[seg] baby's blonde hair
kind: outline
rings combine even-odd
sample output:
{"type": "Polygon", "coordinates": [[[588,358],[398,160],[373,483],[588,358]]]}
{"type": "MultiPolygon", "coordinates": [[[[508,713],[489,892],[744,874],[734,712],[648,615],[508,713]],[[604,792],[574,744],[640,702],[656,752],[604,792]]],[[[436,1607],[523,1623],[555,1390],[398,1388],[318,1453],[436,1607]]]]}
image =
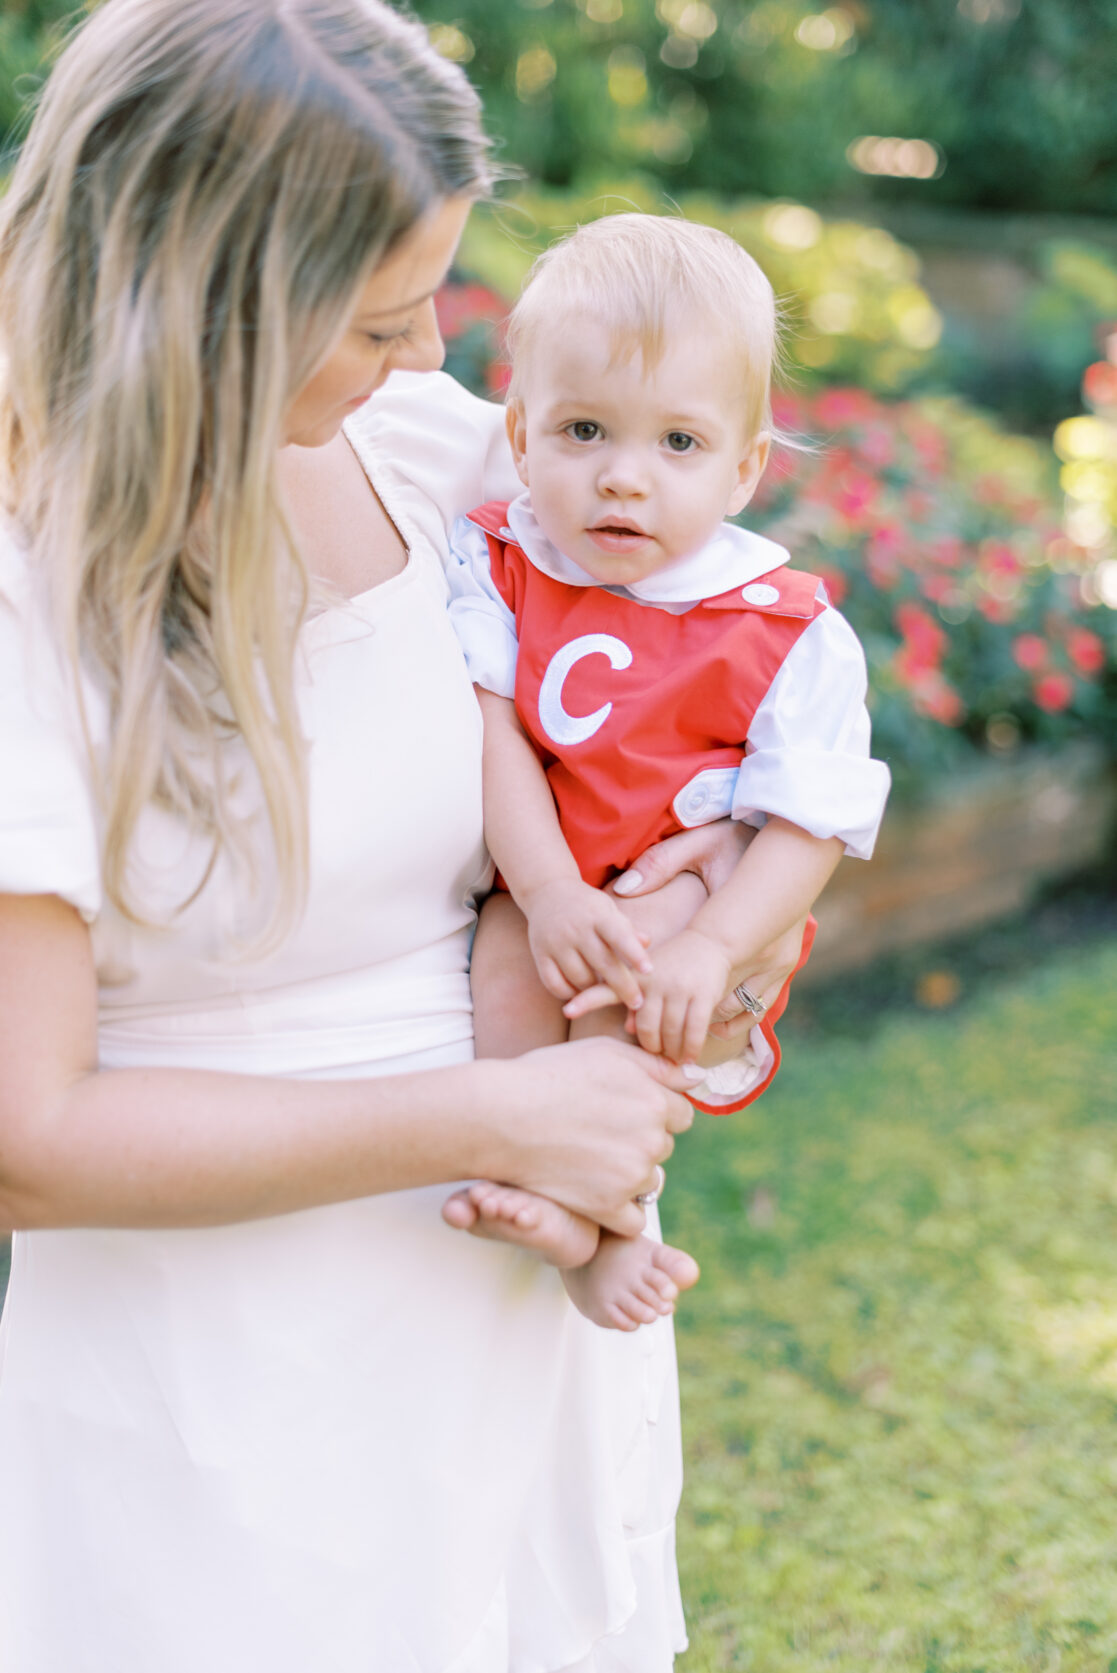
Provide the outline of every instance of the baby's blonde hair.
{"type": "Polygon", "coordinates": [[[730,236],[712,227],[670,217],[627,212],[590,222],[544,252],[536,261],[508,322],[506,342],[512,366],[508,400],[520,401],[536,340],[555,323],[589,317],[604,325],[611,338],[617,364],[639,353],[647,370],[655,369],[679,320],[710,327],[727,358],[738,363],[744,431],[749,438],[771,429],[771,377],[778,358],[778,311],[770,283],[754,259],[730,236]]]}
{"type": "Polygon", "coordinates": [[[129,849],[141,811],[153,802],[251,863],[250,833],[231,811],[230,740],[241,740],[260,782],[281,880],[268,940],[292,921],[306,889],[308,843],[303,748],[294,691],[295,639],[307,604],[308,578],[281,510],[275,467],[287,406],[334,345],[375,265],[441,200],[484,192],[490,179],[478,101],[461,72],[434,52],[422,28],[376,0],[106,0],[77,32],[50,76],[0,212],[0,491],[52,600],[58,639],[76,676],[80,664],[108,698],[109,746],[97,763],[104,818],[103,876],[109,897],[130,917],[145,918],[129,876],[129,849]]]}

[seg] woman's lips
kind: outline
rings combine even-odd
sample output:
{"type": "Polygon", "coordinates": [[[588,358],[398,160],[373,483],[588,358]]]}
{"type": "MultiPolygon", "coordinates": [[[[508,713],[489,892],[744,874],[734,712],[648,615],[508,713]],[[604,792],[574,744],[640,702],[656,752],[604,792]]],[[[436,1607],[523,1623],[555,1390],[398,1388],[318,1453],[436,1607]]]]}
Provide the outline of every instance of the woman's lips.
{"type": "Polygon", "coordinates": [[[590,539],[601,550],[608,553],[617,554],[629,553],[645,543],[650,537],[640,529],[619,524],[604,524],[599,526],[591,527],[587,530],[590,539]]]}

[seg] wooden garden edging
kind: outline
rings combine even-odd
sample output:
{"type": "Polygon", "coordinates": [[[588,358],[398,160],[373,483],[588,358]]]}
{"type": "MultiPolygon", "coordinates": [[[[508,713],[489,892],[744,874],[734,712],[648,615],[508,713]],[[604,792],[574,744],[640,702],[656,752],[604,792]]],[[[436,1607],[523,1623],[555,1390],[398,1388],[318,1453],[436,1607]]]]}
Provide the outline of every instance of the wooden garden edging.
{"type": "Polygon", "coordinates": [[[798,980],[802,986],[872,961],[881,954],[955,935],[1025,908],[1039,885],[1100,861],[1117,828],[1117,774],[1101,748],[1084,743],[1056,752],[1027,751],[1008,761],[991,760],[972,773],[934,792],[918,806],[899,804],[888,811],[872,862],[845,859],[816,909],[819,926],[814,955],[798,980]]]}

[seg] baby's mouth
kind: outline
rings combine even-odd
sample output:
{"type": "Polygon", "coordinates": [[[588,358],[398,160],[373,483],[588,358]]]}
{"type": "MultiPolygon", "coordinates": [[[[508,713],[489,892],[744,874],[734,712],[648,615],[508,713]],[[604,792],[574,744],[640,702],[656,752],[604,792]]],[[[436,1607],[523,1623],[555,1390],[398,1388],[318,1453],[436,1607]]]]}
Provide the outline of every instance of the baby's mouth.
{"type": "Polygon", "coordinates": [[[608,519],[590,527],[587,531],[591,539],[602,550],[616,553],[628,551],[649,538],[646,532],[635,524],[625,519],[608,519]]]}

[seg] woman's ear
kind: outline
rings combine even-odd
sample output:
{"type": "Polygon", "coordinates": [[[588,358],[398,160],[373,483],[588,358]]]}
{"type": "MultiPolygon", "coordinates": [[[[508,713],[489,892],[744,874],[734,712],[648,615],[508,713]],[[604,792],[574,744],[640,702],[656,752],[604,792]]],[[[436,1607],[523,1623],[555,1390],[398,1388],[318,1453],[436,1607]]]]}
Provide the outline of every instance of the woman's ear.
{"type": "Polygon", "coordinates": [[[759,432],[753,439],[739,463],[737,483],[732,492],[726,514],[734,515],[743,510],[753,497],[768,460],[771,444],[770,432],[759,432]]]}
{"type": "Polygon", "coordinates": [[[526,455],[526,421],[522,403],[517,400],[510,400],[506,409],[506,429],[516,470],[525,487],[529,486],[526,455]]]}

